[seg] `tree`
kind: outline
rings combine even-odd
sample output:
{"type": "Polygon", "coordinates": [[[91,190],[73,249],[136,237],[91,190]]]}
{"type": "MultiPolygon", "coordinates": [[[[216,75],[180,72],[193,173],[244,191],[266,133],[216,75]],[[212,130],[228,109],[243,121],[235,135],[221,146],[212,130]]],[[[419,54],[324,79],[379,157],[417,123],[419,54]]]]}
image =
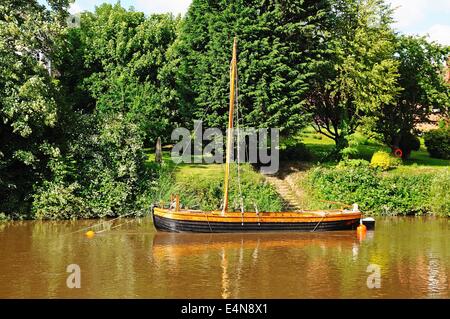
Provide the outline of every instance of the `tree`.
{"type": "Polygon", "coordinates": [[[70,30],[67,40],[66,49],[61,59],[68,62],[63,65],[61,81],[68,88],[69,94],[72,94],[75,108],[89,112],[97,112],[113,114],[119,112],[124,114],[126,119],[138,125],[148,145],[153,145],[158,136],[169,136],[172,128],[172,118],[177,110],[165,108],[164,102],[166,89],[162,83],[161,69],[167,63],[166,52],[169,46],[174,42],[179,19],[168,14],[154,15],[147,17],[141,12],[127,11],[118,4],[114,5],[104,4],[96,8],[96,12],[81,14],[81,27],[70,30]]]}
{"type": "Polygon", "coordinates": [[[394,34],[390,27],[392,20],[392,10],[381,0],[333,0],[328,15],[327,23],[323,28],[321,45],[317,51],[317,57],[310,62],[311,71],[314,75],[311,80],[306,109],[312,116],[314,128],[320,133],[334,140],[336,144],[336,148],[339,152],[348,146],[348,136],[354,133],[364,118],[373,115],[382,105],[388,105],[394,102],[399,90],[396,85],[397,73],[397,62],[394,58],[394,34]]]}
{"type": "Polygon", "coordinates": [[[396,99],[394,104],[384,104],[377,115],[373,129],[381,135],[384,143],[394,149],[400,147],[406,159],[413,149],[409,145],[408,141],[414,140],[417,133],[416,124],[430,122],[430,115],[438,111],[442,114],[448,114],[450,107],[450,86],[445,83],[443,74],[445,62],[450,52],[450,48],[428,42],[426,38],[422,37],[399,35],[396,40],[396,50],[395,57],[399,65],[398,70],[399,74],[398,85],[403,89],[396,99]]]}
{"type": "Polygon", "coordinates": [[[48,153],[52,155],[47,163],[50,172],[45,180],[34,188],[32,211],[35,217],[48,219],[89,218],[142,213],[149,205],[145,194],[152,179],[151,172],[145,165],[144,140],[157,137],[160,132],[168,129],[171,114],[161,108],[159,70],[165,62],[166,49],[173,41],[177,20],[170,15],[154,15],[147,18],[143,13],[125,10],[118,4],[113,6],[105,4],[97,8],[95,13],[84,13],[81,17],[81,27],[67,30],[58,55],[58,69],[61,74],[60,80],[68,110],[65,120],[66,125],[63,130],[64,148],[48,148],[48,153]]]}
{"type": "Polygon", "coordinates": [[[185,122],[195,119],[203,119],[205,126],[225,128],[228,116],[229,78],[229,68],[233,39],[236,35],[238,43],[239,103],[245,126],[279,128],[285,136],[305,126],[305,117],[301,112],[305,93],[308,88],[307,79],[310,75],[306,70],[307,59],[317,42],[317,32],[319,24],[323,22],[323,12],[326,8],[327,1],[292,0],[284,1],[253,0],[226,1],[194,0],[182,24],[180,34],[171,51],[172,65],[175,71],[172,76],[178,94],[176,98],[182,107],[181,114],[185,116],[185,122]]]}
{"type": "MultiPolygon", "coordinates": [[[[114,49],[115,55],[108,52],[114,36],[114,27],[120,28],[125,39],[127,30],[119,20],[111,25],[96,24],[94,33],[106,28],[110,33],[110,38],[98,38],[100,42],[93,53],[86,48],[93,44],[82,37],[87,35],[77,28],[68,30],[65,24],[68,1],[49,1],[50,9],[33,1],[1,1],[0,8],[0,190],[2,198],[0,202],[0,213],[6,213],[9,218],[22,217],[49,218],[85,218],[142,212],[148,204],[145,200],[145,192],[151,177],[145,165],[145,156],[143,152],[143,135],[138,123],[134,124],[130,114],[134,101],[123,104],[103,97],[123,83],[140,91],[147,84],[152,88],[157,84],[157,74],[153,67],[159,63],[165,52],[160,46],[153,47],[153,40],[168,41],[164,36],[167,24],[169,36],[172,18],[168,16],[155,17],[145,20],[143,14],[131,14],[130,21],[140,21],[132,33],[136,36],[126,41],[120,41],[114,49]],[[81,98],[86,91],[95,93],[86,98],[81,98]],[[143,47],[147,48],[143,53],[138,50],[143,47]]],[[[109,21],[108,14],[102,23],[109,21]]]]}
{"type": "Polygon", "coordinates": [[[143,140],[137,125],[129,122],[122,114],[90,115],[77,113],[73,118],[74,123],[67,141],[67,148],[62,151],[56,148],[48,148],[48,153],[52,155],[47,164],[51,172],[50,176],[36,188],[33,198],[33,205],[32,209],[35,217],[43,219],[72,219],[77,218],[112,217],[127,214],[141,214],[150,206],[145,195],[151,180],[151,175],[145,164],[145,155],[143,151],[143,140]]]}
{"type": "Polygon", "coordinates": [[[45,145],[58,143],[58,134],[54,134],[61,112],[59,105],[59,87],[57,82],[52,76],[52,70],[51,63],[53,56],[55,40],[60,36],[69,1],[59,0],[48,0],[51,9],[47,9],[36,1],[24,0],[8,0],[0,2],[0,190],[2,197],[0,203],[0,210],[9,214],[25,212],[29,211],[30,199],[34,185],[43,179],[47,171],[46,162],[48,158],[45,149],[45,145]]]}

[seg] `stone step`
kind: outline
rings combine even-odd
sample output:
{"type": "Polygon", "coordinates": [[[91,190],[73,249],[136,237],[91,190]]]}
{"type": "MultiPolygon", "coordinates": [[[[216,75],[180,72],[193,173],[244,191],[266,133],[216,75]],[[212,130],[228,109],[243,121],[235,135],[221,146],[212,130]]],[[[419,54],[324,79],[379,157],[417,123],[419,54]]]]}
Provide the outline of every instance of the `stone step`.
{"type": "Polygon", "coordinates": [[[298,195],[294,189],[295,185],[289,178],[283,179],[271,176],[270,177],[266,177],[266,179],[269,183],[273,185],[284,201],[285,201],[287,210],[301,210],[303,204],[298,195]]]}

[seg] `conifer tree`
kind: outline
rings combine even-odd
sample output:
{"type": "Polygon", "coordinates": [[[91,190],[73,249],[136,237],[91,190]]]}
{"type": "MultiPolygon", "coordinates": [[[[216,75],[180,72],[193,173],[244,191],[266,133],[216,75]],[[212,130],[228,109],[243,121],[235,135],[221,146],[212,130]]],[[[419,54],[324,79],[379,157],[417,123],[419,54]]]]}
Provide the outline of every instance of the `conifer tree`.
{"type": "Polygon", "coordinates": [[[307,80],[310,75],[307,71],[306,64],[319,40],[318,27],[324,17],[327,1],[269,0],[242,0],[224,1],[194,0],[181,27],[179,39],[175,42],[172,55],[177,72],[175,76],[179,94],[178,98],[187,118],[203,119],[209,127],[224,127],[228,117],[229,67],[233,38],[237,36],[238,42],[239,101],[245,125],[256,127],[278,127],[284,135],[296,131],[305,125],[305,115],[301,112],[305,93],[308,89],[307,80]]]}

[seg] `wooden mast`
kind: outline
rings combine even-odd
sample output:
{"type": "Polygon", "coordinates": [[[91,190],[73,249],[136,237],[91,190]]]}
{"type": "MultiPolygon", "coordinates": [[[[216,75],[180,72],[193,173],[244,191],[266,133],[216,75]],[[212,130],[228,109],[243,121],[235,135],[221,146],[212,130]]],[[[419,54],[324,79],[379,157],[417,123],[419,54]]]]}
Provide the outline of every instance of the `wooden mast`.
{"type": "Polygon", "coordinates": [[[229,179],[230,169],[231,153],[233,145],[233,123],[235,100],[235,85],[237,69],[237,41],[236,37],[234,38],[233,51],[230,72],[230,96],[229,115],[229,119],[227,136],[226,159],[225,173],[224,188],[224,204],[222,214],[228,213],[229,189],[229,179]]]}

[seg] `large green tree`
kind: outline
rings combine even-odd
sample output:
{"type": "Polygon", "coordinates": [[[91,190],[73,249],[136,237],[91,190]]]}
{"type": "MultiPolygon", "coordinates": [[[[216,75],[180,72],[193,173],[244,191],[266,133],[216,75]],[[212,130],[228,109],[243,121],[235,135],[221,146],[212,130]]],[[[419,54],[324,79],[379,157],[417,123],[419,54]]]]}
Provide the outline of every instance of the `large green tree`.
{"type": "Polygon", "coordinates": [[[205,126],[224,128],[228,119],[229,72],[233,38],[238,37],[239,104],[245,126],[262,127],[278,127],[284,135],[295,131],[305,125],[305,118],[301,111],[305,93],[308,89],[307,80],[310,75],[306,70],[306,63],[318,41],[318,29],[324,18],[323,12],[327,9],[327,1],[293,0],[244,0],[226,1],[194,0],[191,5],[182,24],[179,37],[171,50],[172,81],[178,94],[173,99],[181,108],[181,114],[185,116],[185,122],[193,118],[205,120],[205,126]]]}
{"type": "MultiPolygon", "coordinates": [[[[140,13],[131,13],[119,9],[131,20],[130,25],[137,19],[136,28],[129,31],[133,36],[114,45],[117,27],[123,35],[128,29],[119,18],[108,24],[109,14],[102,15],[103,21],[87,31],[92,32],[88,36],[81,28],[67,29],[66,24],[68,1],[49,1],[49,6],[43,6],[34,1],[1,1],[0,9],[0,213],[6,213],[8,217],[67,218],[84,218],[142,212],[147,205],[143,198],[147,184],[151,179],[145,166],[145,156],[142,149],[144,134],[140,122],[135,123],[132,112],[134,105],[136,114],[142,111],[137,102],[130,97],[131,103],[122,97],[134,94],[130,87],[141,92],[139,96],[146,96],[145,85],[154,88],[157,82],[157,68],[165,52],[160,46],[152,46],[158,41],[173,41],[165,38],[166,19],[169,25],[175,23],[170,16],[157,16],[147,19],[140,13]],[[110,37],[103,36],[100,30],[107,30],[110,37]],[[115,94],[119,96],[117,100],[107,95],[115,94]]],[[[169,37],[174,33],[168,29],[169,37]]],[[[113,7],[103,7],[107,11],[113,7]]]]}
{"type": "Polygon", "coordinates": [[[313,74],[306,111],[312,115],[314,128],[319,132],[333,139],[339,151],[347,147],[349,135],[353,134],[365,117],[372,116],[383,105],[393,104],[399,89],[396,82],[398,62],[394,58],[395,47],[394,42],[394,34],[390,26],[392,19],[392,10],[381,0],[332,0],[327,22],[322,28],[323,40],[317,52],[317,56],[309,65],[313,74]]]}
{"type": "Polygon", "coordinates": [[[48,157],[45,146],[60,143],[57,131],[57,124],[63,109],[59,101],[59,87],[57,82],[52,76],[52,62],[55,42],[61,34],[69,1],[48,1],[49,9],[33,0],[5,0],[0,3],[0,191],[1,195],[0,210],[10,214],[28,211],[33,187],[43,179],[47,172],[46,164],[48,157]]]}
{"type": "Polygon", "coordinates": [[[145,165],[144,140],[152,139],[169,129],[171,112],[163,109],[161,105],[162,88],[159,79],[159,70],[165,62],[166,49],[174,40],[177,20],[169,15],[154,15],[147,18],[143,13],[125,10],[119,4],[113,5],[104,4],[97,8],[95,12],[82,14],[79,27],[68,30],[57,54],[61,85],[71,112],[64,128],[65,148],[49,148],[50,158],[47,164],[51,174],[38,186],[33,196],[33,212],[37,218],[86,218],[112,216],[144,212],[150,203],[145,200],[145,194],[151,180],[150,172],[145,165]]]}
{"type": "Polygon", "coordinates": [[[170,110],[164,102],[166,98],[166,89],[162,82],[161,69],[166,63],[166,52],[168,48],[175,40],[179,18],[175,18],[169,14],[145,16],[142,12],[129,11],[117,5],[104,4],[96,8],[95,12],[82,13],[80,27],[70,30],[68,35],[66,49],[61,58],[63,62],[61,82],[69,89],[68,94],[72,96],[75,108],[89,112],[96,112],[113,114],[119,112],[123,113],[128,120],[138,125],[144,136],[149,143],[153,144],[158,136],[170,136],[170,131],[172,127],[172,118],[177,111],[175,107],[170,110]]]}
{"type": "Polygon", "coordinates": [[[417,132],[417,124],[430,122],[430,115],[436,112],[448,115],[450,108],[450,86],[444,82],[444,68],[446,60],[450,52],[450,48],[442,46],[436,43],[430,43],[426,38],[420,37],[399,35],[396,40],[395,58],[399,65],[398,70],[399,74],[398,85],[402,88],[401,92],[396,98],[393,104],[384,104],[376,116],[372,129],[381,134],[384,143],[393,148],[402,148],[406,156],[410,154],[409,142],[417,132]]]}

